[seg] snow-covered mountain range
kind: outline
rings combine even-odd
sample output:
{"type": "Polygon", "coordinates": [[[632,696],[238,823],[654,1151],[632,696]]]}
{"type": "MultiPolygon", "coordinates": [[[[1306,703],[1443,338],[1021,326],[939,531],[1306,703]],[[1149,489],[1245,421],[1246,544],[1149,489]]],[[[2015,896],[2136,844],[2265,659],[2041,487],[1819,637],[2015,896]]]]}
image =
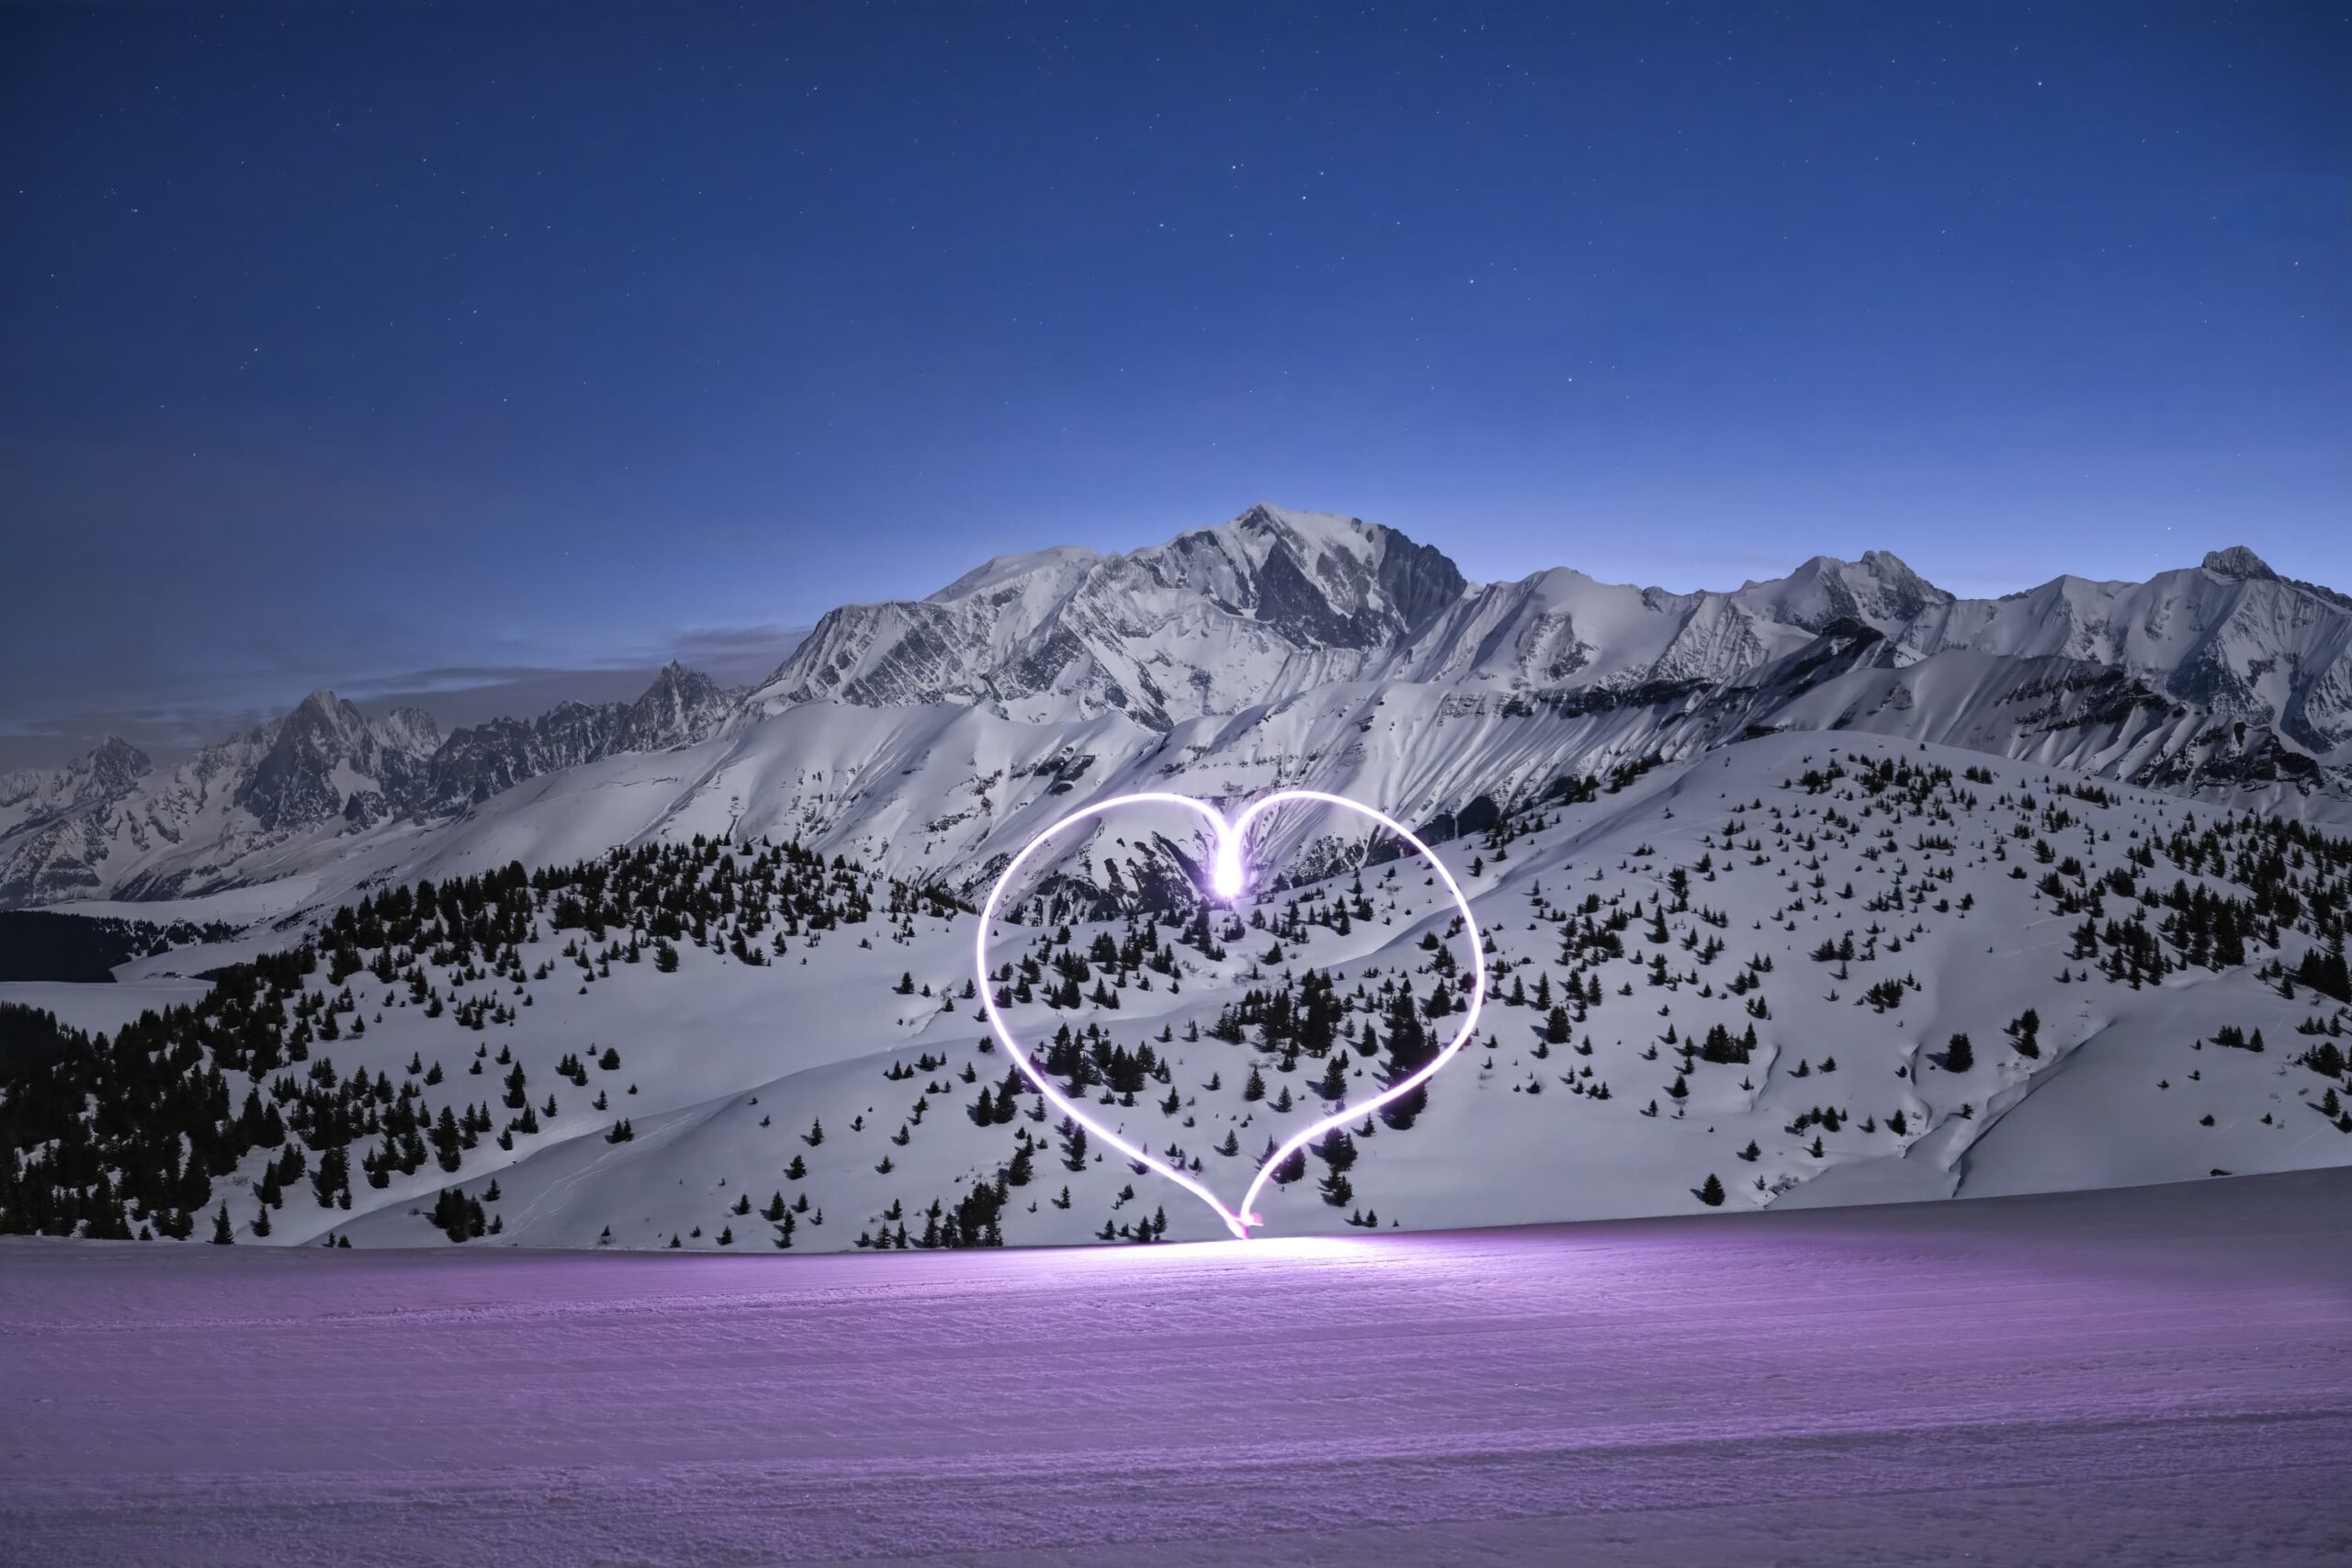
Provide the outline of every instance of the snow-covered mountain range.
{"type": "Polygon", "coordinates": [[[779,833],[862,853],[881,869],[973,885],[1065,794],[1175,780],[1211,795],[1302,783],[1357,795],[1422,823],[1477,814],[1542,792],[1566,773],[1687,756],[1757,730],[1860,730],[1936,742],[2315,819],[2352,817],[2352,599],[2279,576],[2242,547],[2139,583],[2062,579],[2002,599],[1959,599],[1881,551],[1849,563],[1815,557],[1784,578],[1692,594],[1601,583],[1564,567],[1510,582],[1472,584],[1436,549],[1362,520],[1256,507],[1229,523],[1123,556],[1067,547],[989,561],[925,599],[837,608],[764,683],[736,694],[673,665],[635,705],[578,705],[440,735],[427,716],[406,711],[374,719],[321,692],[282,718],[161,771],[119,740],[61,770],[0,775],[0,906],[180,897],[286,879],[296,904],[418,870],[594,852],[612,843],[718,829],[779,833]]]}
{"type": "MultiPolygon", "coordinates": [[[[91,1035],[0,1008],[0,1229],[413,1245],[478,1236],[539,1244],[828,1248],[1214,1236],[1209,1212],[1047,1117],[975,1017],[974,895],[1030,836],[1089,799],[1150,787],[1227,801],[1309,784],[1422,825],[1474,907],[1495,989],[1473,1044],[1406,1116],[1369,1116],[1284,1173],[1267,1213],[1275,1231],[1460,1224],[2094,1186],[2352,1162],[2351,989],[2341,953],[2351,896],[2345,600],[2229,550],[2143,584],[2060,582],[1994,602],[1955,599],[1883,554],[1708,594],[1611,587],[1567,570],[1476,586],[1430,549],[1360,521],[1263,509],[1128,557],[1062,549],[990,562],[924,601],[836,610],[766,682],[735,694],[673,667],[641,700],[440,734],[422,714],[368,717],[329,695],[165,771],[113,742],[67,769],[0,782],[9,897],[204,922],[202,942],[123,964],[119,986],[0,987],[91,1035]]],[[[1198,820],[1148,806],[1098,818],[1021,889],[986,980],[1042,1066],[1110,1122],[1235,1196],[1279,1136],[1403,1071],[1463,1008],[1466,949],[1427,872],[1331,812],[1285,808],[1253,837],[1251,893],[1230,911],[1202,906],[1198,820]]]]}
{"type": "Polygon", "coordinates": [[[230,739],[160,773],[139,749],[113,738],[62,770],[21,770],[0,776],[0,907],[103,897],[138,900],[270,879],[289,865],[324,862],[380,824],[446,818],[527,778],[616,754],[646,752],[693,743],[715,732],[733,711],[733,699],[705,676],[672,663],[633,704],[562,704],[532,720],[503,718],[442,735],[430,714],[406,707],[372,719],[330,692],[314,692],[283,717],[230,739]]]}

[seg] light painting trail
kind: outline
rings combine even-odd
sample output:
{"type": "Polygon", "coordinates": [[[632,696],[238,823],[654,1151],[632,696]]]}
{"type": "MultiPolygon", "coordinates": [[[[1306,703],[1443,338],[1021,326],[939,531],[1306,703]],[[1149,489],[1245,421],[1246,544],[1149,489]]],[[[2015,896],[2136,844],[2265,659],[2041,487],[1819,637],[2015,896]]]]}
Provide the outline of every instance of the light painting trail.
{"type": "Polygon", "coordinates": [[[1147,792],[1116,796],[1087,806],[1046,828],[1013,857],[992,886],[981,909],[974,952],[978,992],[989,1027],[1018,1069],[1049,1105],[1136,1163],[1188,1190],[1212,1209],[1237,1238],[1248,1240],[1251,1228],[1266,1223],[1255,1208],[1261,1192],[1284,1161],[1330,1130],[1378,1110],[1426,1084],[1467,1044],[1473,1035],[1486,998],[1487,981],[1482,939],[1465,895],[1443,863],[1410,829],[1375,808],[1337,795],[1310,790],[1285,790],[1256,800],[1230,820],[1207,802],[1171,793],[1147,792]],[[1014,1036],[997,1005],[989,966],[989,934],[1000,904],[1026,863],[1057,835],[1080,823],[1132,805],[1172,806],[1194,812],[1207,821],[1216,840],[1210,864],[1211,889],[1220,900],[1230,904],[1248,886],[1243,854],[1249,828],[1259,816],[1279,807],[1301,802],[1337,807],[1367,817],[1408,844],[1435,873],[1455,905],[1468,946],[1473,981],[1466,1010],[1453,1038],[1429,1063],[1364,1100],[1343,1105],[1282,1141],[1261,1165],[1238,1206],[1229,1207],[1199,1179],[1107,1128],[1057,1088],[1014,1036]]]}

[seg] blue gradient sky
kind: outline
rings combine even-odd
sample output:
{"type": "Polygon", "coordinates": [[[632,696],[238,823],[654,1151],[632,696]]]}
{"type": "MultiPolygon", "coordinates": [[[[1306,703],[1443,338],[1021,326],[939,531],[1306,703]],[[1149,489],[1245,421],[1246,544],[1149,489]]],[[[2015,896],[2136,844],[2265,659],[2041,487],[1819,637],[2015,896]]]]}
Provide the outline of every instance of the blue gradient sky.
{"type": "Polygon", "coordinates": [[[1484,579],[1569,563],[1605,577],[1691,588],[1779,573],[1809,555],[1888,547],[1955,591],[2002,592],[2066,571],[2133,578],[2244,541],[2290,574],[2352,584],[2352,28],[2342,6],[1735,6],[1479,7],[494,9],[0,14],[0,518],[12,586],[0,628],[0,723],[21,753],[114,728],[198,728],[329,684],[376,692],[648,666],[677,649],[739,670],[837,601],[927,592],[986,555],[1069,542],[1129,548],[1269,500],[1394,523],[1484,579]]]}

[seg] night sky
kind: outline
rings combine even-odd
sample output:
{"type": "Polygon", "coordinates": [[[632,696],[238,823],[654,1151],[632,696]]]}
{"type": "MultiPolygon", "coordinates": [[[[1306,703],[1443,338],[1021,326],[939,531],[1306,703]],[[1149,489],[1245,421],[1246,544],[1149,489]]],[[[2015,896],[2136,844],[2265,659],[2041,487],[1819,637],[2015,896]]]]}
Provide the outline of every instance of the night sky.
{"type": "Polygon", "coordinates": [[[1684,589],[1781,573],[1809,555],[1889,547],[1958,592],[2008,592],[2059,573],[2134,578],[2243,541],[2290,574],[2352,584],[2352,20],[2332,6],[1777,6],[667,8],[0,12],[1,762],[59,758],[108,727],[164,749],[325,685],[368,697],[439,687],[444,716],[628,689],[672,653],[742,680],[831,604],[927,592],[988,555],[1062,543],[1132,548],[1267,501],[1393,523],[1487,579],[1558,565],[1684,589]]]}

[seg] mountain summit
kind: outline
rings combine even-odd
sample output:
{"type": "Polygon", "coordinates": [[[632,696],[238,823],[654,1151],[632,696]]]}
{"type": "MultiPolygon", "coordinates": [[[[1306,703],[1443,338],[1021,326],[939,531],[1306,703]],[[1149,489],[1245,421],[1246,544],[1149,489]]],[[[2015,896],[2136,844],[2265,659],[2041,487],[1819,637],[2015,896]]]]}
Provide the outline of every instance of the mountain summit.
{"type": "Polygon", "coordinates": [[[2253,579],[2274,580],[2278,575],[2254,552],[2245,546],[2234,546],[2208,553],[2201,563],[2204,570],[2218,576],[2238,581],[2253,579]]]}
{"type": "Polygon", "coordinates": [[[987,702],[1009,713],[1040,719],[1115,710],[1156,729],[1201,714],[1229,712],[1325,680],[1354,677],[1462,594],[1465,581],[1444,555],[1392,529],[1331,514],[1284,511],[1260,504],[1228,523],[1123,556],[1064,548],[994,559],[925,599],[847,606],[830,612],[752,699],[763,711],[827,698],[868,706],[987,702]]]}

